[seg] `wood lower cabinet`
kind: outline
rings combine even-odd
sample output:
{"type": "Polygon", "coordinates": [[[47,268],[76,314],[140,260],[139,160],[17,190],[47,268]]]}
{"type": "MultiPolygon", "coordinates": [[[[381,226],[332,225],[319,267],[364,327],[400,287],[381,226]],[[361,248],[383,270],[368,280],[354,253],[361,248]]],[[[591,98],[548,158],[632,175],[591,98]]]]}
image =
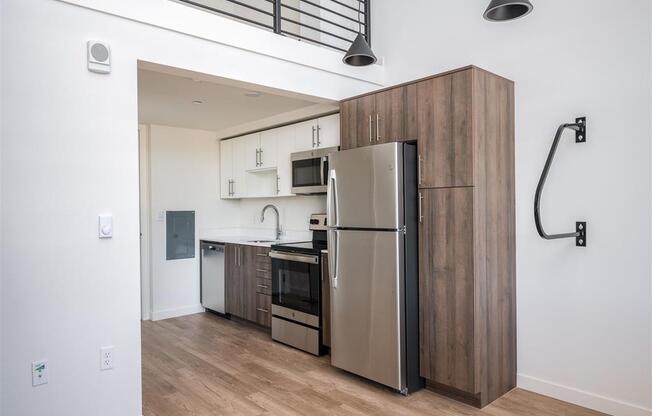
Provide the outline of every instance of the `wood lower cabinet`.
{"type": "Polygon", "coordinates": [[[419,243],[420,372],[430,388],[482,407],[516,386],[515,238],[514,189],[514,83],[476,67],[466,67],[343,101],[341,105],[341,137],[343,150],[403,139],[417,141],[419,157],[418,171],[420,216],[419,243]]]}
{"type": "Polygon", "coordinates": [[[322,253],[322,265],[321,304],[321,316],[322,322],[321,326],[322,332],[322,344],[325,346],[330,347],[330,341],[331,337],[330,335],[331,327],[330,323],[331,319],[330,312],[330,292],[331,288],[330,283],[330,279],[328,263],[328,253],[322,253]]]}
{"type": "Polygon", "coordinates": [[[474,297],[473,188],[443,188],[421,190],[422,218],[419,230],[419,271],[420,337],[422,344],[420,359],[420,374],[427,379],[460,390],[471,393],[476,393],[476,375],[474,297]]]}
{"type": "Polygon", "coordinates": [[[245,317],[245,308],[243,294],[242,269],[240,263],[240,245],[234,244],[225,244],[225,303],[226,313],[240,317],[245,317]]]}
{"type": "Polygon", "coordinates": [[[272,290],[271,259],[269,256],[270,249],[265,247],[256,247],[255,252],[256,300],[256,318],[255,322],[270,329],[271,325],[271,296],[272,290]]]}
{"type": "Polygon", "coordinates": [[[236,317],[258,323],[267,327],[271,327],[271,263],[268,256],[270,248],[236,244],[225,244],[225,294],[226,312],[236,317]]]}

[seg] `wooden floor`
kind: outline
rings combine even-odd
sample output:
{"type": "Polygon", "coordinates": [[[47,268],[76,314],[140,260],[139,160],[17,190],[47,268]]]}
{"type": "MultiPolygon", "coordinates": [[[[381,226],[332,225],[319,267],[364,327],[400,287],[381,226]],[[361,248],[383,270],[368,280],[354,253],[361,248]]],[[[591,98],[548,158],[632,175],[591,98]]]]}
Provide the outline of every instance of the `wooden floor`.
{"type": "Polygon", "coordinates": [[[142,324],[143,356],[143,416],[228,415],[404,415],[479,416],[483,415],[504,416],[522,415],[537,416],[579,416],[600,414],[582,408],[522,390],[514,390],[481,411],[425,390],[404,397],[388,389],[330,366],[328,356],[319,358],[272,341],[270,335],[253,326],[240,322],[231,321],[209,314],[198,314],[184,317],[155,322],[147,321],[142,324]]]}

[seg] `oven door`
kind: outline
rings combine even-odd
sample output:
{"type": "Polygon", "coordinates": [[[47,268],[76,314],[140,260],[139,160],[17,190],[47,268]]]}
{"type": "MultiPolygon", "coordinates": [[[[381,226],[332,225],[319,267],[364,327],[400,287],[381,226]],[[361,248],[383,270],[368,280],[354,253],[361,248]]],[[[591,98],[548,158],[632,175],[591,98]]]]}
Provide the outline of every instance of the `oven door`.
{"type": "Polygon", "coordinates": [[[311,315],[319,316],[320,306],[320,271],[319,256],[296,253],[282,252],[273,250],[269,253],[272,260],[272,304],[311,315]]]}

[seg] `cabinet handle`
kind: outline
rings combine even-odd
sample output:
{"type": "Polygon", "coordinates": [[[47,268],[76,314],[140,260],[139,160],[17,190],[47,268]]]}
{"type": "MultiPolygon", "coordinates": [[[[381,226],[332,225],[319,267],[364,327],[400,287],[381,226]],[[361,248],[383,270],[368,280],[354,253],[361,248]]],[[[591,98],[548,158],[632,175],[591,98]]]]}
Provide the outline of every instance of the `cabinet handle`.
{"type": "Polygon", "coordinates": [[[256,308],[257,311],[261,311],[262,312],[267,313],[270,312],[266,309],[260,308],[256,308]]]}
{"type": "Polygon", "coordinates": [[[257,272],[268,273],[269,271],[270,270],[256,269],[257,272]]]}
{"type": "Polygon", "coordinates": [[[257,167],[261,165],[260,158],[261,160],[261,153],[260,149],[256,149],[256,165],[257,167]]]}
{"type": "Polygon", "coordinates": [[[259,151],[260,162],[260,166],[263,166],[263,153],[264,149],[260,148],[259,151]]]}
{"type": "Polygon", "coordinates": [[[373,116],[369,115],[369,143],[372,143],[372,117],[373,116]]]}
{"type": "Polygon", "coordinates": [[[318,148],[321,144],[320,139],[320,132],[321,128],[318,124],[316,129],[317,133],[317,146],[318,148]]]}
{"type": "Polygon", "coordinates": [[[312,127],[312,148],[316,147],[315,146],[315,129],[316,131],[314,124],[312,127]]]}
{"type": "Polygon", "coordinates": [[[423,221],[423,213],[422,206],[423,196],[421,192],[419,192],[418,195],[418,211],[419,223],[422,223],[423,221]]]}
{"type": "Polygon", "coordinates": [[[418,157],[418,184],[421,185],[422,183],[422,158],[420,154],[418,157]]]}
{"type": "Polygon", "coordinates": [[[232,195],[235,196],[235,185],[236,181],[234,179],[232,182],[232,195]]]}
{"type": "Polygon", "coordinates": [[[265,285],[261,285],[259,284],[256,286],[262,288],[266,289],[270,286],[265,285]]]}
{"type": "Polygon", "coordinates": [[[376,115],[376,141],[379,142],[380,140],[380,129],[379,125],[380,121],[380,117],[378,113],[376,115]]]}
{"type": "Polygon", "coordinates": [[[263,257],[269,257],[269,256],[268,254],[264,254],[258,253],[255,255],[263,257]]]}

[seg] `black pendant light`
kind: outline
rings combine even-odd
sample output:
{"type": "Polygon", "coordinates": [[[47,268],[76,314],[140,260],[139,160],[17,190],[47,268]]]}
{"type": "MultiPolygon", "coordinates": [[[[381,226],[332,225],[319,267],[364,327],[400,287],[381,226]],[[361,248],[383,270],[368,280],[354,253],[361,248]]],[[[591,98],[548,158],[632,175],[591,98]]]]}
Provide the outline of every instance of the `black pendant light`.
{"type": "Polygon", "coordinates": [[[517,1],[513,0],[492,0],[483,15],[486,20],[494,22],[502,22],[517,19],[528,14],[533,10],[533,6],[529,0],[521,0],[517,1]]]}
{"type": "Polygon", "coordinates": [[[343,58],[343,62],[352,66],[367,66],[375,63],[377,59],[361,30],[360,15],[360,11],[358,11],[358,16],[359,30],[358,34],[343,58]]]}

